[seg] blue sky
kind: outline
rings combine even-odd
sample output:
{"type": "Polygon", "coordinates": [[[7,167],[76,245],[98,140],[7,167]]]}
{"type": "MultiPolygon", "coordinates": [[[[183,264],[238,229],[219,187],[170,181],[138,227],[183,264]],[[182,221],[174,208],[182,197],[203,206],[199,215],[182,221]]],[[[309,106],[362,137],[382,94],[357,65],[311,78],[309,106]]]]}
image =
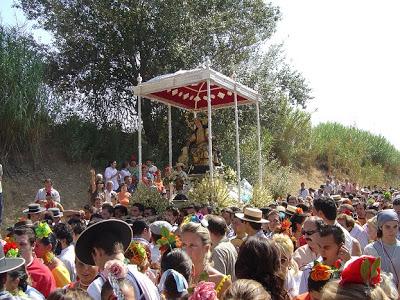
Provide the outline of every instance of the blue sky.
{"type": "MultiPolygon", "coordinates": [[[[398,128],[398,117],[400,106],[398,86],[400,67],[400,19],[398,15],[400,8],[400,0],[384,0],[378,1],[362,0],[274,0],[272,2],[281,7],[283,18],[274,37],[275,42],[284,42],[290,64],[294,65],[307,79],[313,90],[314,99],[309,105],[308,109],[312,114],[313,125],[327,121],[335,121],[347,125],[354,125],[358,127],[386,137],[400,150],[400,136],[398,128]]],[[[26,24],[28,30],[32,29],[34,24],[26,20],[21,12],[11,8],[13,0],[0,0],[0,13],[3,24],[26,24]]],[[[39,41],[48,43],[52,36],[42,30],[34,30],[35,37],[39,41]]]]}

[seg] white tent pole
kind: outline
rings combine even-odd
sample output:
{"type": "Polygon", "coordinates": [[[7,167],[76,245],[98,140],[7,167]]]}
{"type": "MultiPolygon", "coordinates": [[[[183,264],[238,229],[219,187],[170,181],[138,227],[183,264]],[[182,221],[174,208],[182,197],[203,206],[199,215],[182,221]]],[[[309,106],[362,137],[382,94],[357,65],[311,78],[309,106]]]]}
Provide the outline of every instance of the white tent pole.
{"type": "Polygon", "coordinates": [[[233,77],[234,83],[234,101],[235,121],[235,125],[236,145],[236,154],[237,174],[238,195],[238,198],[240,202],[241,200],[241,170],[240,153],[239,132],[239,124],[238,113],[237,92],[236,82],[237,76],[235,72],[232,77],[233,77]]]}
{"type": "Polygon", "coordinates": [[[256,106],[257,122],[257,136],[258,150],[258,154],[259,172],[259,183],[261,187],[263,180],[263,174],[262,159],[261,140],[261,134],[260,121],[259,102],[259,96],[257,96],[256,106]]]}
{"type": "Polygon", "coordinates": [[[137,101],[138,101],[137,106],[138,104],[138,162],[139,174],[138,183],[142,183],[142,128],[141,109],[141,91],[140,86],[142,82],[142,78],[139,72],[137,79],[137,80],[139,88],[139,93],[137,101]]]}
{"type": "MultiPolygon", "coordinates": [[[[209,161],[209,165],[210,179],[212,183],[213,181],[213,166],[212,137],[212,118],[211,111],[212,113],[211,106],[211,82],[209,77],[207,80],[207,92],[208,108],[207,106],[208,112],[208,143],[209,161]]],[[[206,65],[206,66],[209,71],[211,62],[210,62],[209,58],[207,58],[206,65]]]]}
{"type": "Polygon", "coordinates": [[[168,138],[169,144],[169,166],[172,170],[172,132],[171,115],[171,105],[168,105],[168,132],[169,140],[168,138]]]}
{"type": "MultiPolygon", "coordinates": [[[[169,150],[169,166],[172,173],[172,124],[171,109],[171,105],[168,105],[168,132],[169,150]]],[[[169,201],[172,201],[173,189],[173,184],[171,181],[169,184],[169,201]]]]}

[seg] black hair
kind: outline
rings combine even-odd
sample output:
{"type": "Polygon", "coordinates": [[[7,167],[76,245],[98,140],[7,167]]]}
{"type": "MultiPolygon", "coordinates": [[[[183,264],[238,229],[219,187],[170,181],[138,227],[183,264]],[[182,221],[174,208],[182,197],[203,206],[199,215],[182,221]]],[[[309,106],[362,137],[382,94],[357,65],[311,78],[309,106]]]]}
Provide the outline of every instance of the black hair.
{"type": "Polygon", "coordinates": [[[328,280],[324,280],[314,281],[312,278],[312,276],[309,276],[308,278],[307,287],[308,285],[308,289],[311,293],[311,291],[320,292],[325,285],[330,281],[330,277],[328,280]]]}
{"type": "Polygon", "coordinates": [[[152,214],[153,215],[157,215],[156,209],[153,207],[145,207],[145,210],[151,210],[152,214]]]}
{"type": "Polygon", "coordinates": [[[252,229],[257,231],[261,230],[262,226],[262,224],[261,223],[257,223],[253,222],[245,221],[247,223],[251,226],[252,229]]]}
{"type": "Polygon", "coordinates": [[[393,205],[400,205],[400,196],[399,198],[395,198],[393,202],[393,205]]]}
{"type": "Polygon", "coordinates": [[[94,212],[93,207],[87,204],[87,205],[84,206],[83,209],[89,211],[92,215],[94,212]]]}
{"type": "Polygon", "coordinates": [[[128,211],[127,207],[126,207],[122,205],[116,205],[114,208],[114,213],[115,215],[115,211],[119,210],[119,212],[120,210],[123,216],[127,216],[128,215],[128,211]]]}
{"type": "Polygon", "coordinates": [[[326,224],[320,227],[319,234],[321,237],[325,237],[331,235],[333,236],[334,240],[337,245],[341,245],[345,244],[345,236],[342,229],[339,226],[335,225],[326,225],[326,224]]]}
{"type": "Polygon", "coordinates": [[[178,217],[180,214],[179,209],[173,206],[170,206],[166,208],[166,212],[167,211],[173,212],[172,213],[174,217],[178,217]]]}
{"type": "Polygon", "coordinates": [[[51,245],[51,251],[54,251],[56,248],[58,243],[56,237],[54,233],[50,233],[47,237],[44,237],[38,240],[42,243],[42,244],[46,246],[51,245]]]}
{"type": "Polygon", "coordinates": [[[80,220],[72,219],[68,221],[68,224],[70,224],[72,230],[75,235],[79,235],[81,233],[87,228],[86,224],[82,221],[80,220]]]}
{"type": "Polygon", "coordinates": [[[290,219],[292,231],[293,233],[297,232],[297,228],[296,224],[300,224],[301,226],[305,220],[307,216],[308,215],[304,215],[294,214],[290,219]]]}
{"type": "Polygon", "coordinates": [[[109,203],[103,203],[102,208],[102,210],[107,210],[110,215],[113,215],[114,213],[114,207],[109,203]]]}
{"type": "Polygon", "coordinates": [[[313,205],[317,212],[318,211],[322,211],[322,212],[326,218],[327,219],[331,221],[336,219],[337,215],[337,209],[335,201],[331,198],[327,197],[321,197],[323,198],[316,199],[314,200],[313,205]]]}
{"type": "Polygon", "coordinates": [[[93,248],[97,248],[102,249],[104,250],[105,254],[110,256],[121,252],[124,253],[124,249],[123,245],[120,241],[120,237],[113,232],[107,231],[106,231],[96,237],[93,242],[93,248]]]}
{"type": "Polygon", "coordinates": [[[133,232],[133,236],[139,236],[143,233],[145,229],[149,230],[149,224],[144,220],[135,220],[131,226],[133,232]]]}
{"type": "Polygon", "coordinates": [[[227,234],[228,228],[225,219],[221,217],[213,215],[209,215],[208,217],[207,215],[208,226],[209,227],[207,227],[210,232],[219,236],[225,236],[226,232],[227,234]]]}
{"type": "Polygon", "coordinates": [[[28,284],[28,279],[29,277],[26,271],[26,269],[25,265],[23,265],[19,267],[6,273],[14,280],[18,278],[19,280],[19,282],[18,287],[24,292],[26,291],[28,284]]]}
{"type": "Polygon", "coordinates": [[[58,240],[65,239],[68,246],[69,245],[73,242],[73,232],[71,226],[67,224],[63,223],[58,223],[60,224],[56,224],[53,228],[53,231],[55,235],[58,240]]]}
{"type": "Polygon", "coordinates": [[[143,213],[145,208],[144,209],[144,205],[140,203],[136,203],[138,202],[134,203],[133,202],[132,207],[136,207],[135,206],[137,207],[139,211],[143,213]]]}
{"type": "MultiPolygon", "coordinates": [[[[192,262],[189,256],[183,250],[179,249],[174,249],[164,253],[161,259],[161,272],[164,273],[167,269],[172,269],[182,274],[185,279],[189,282],[191,277],[192,267],[192,262]]],[[[168,299],[173,298],[171,299],[176,299],[182,297],[182,293],[178,292],[174,278],[171,273],[166,279],[164,285],[165,291],[168,295],[168,299]]]]}

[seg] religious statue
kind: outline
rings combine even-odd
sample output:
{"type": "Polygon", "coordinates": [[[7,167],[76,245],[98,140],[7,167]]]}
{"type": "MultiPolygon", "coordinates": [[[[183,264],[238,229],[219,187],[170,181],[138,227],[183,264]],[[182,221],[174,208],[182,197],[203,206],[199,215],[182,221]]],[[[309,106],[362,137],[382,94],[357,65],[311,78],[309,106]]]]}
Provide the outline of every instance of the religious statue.
{"type": "MultiPolygon", "coordinates": [[[[209,162],[208,135],[208,127],[206,122],[199,118],[194,118],[194,128],[188,140],[186,146],[182,150],[182,152],[178,160],[181,163],[188,165],[189,159],[194,168],[194,172],[203,173],[208,170],[209,162]]],[[[220,152],[214,147],[212,156],[214,165],[220,165],[220,152]]]]}

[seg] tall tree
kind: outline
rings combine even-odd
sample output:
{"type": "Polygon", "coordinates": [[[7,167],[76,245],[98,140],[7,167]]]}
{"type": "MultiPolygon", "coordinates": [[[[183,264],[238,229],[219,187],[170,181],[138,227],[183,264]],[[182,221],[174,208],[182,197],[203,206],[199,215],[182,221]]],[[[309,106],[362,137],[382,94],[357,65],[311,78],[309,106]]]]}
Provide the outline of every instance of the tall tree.
{"type": "MultiPolygon", "coordinates": [[[[174,0],[130,0],[108,1],[86,0],[19,0],[18,4],[30,19],[34,19],[46,29],[54,34],[56,52],[51,55],[52,69],[51,78],[55,87],[69,98],[78,101],[83,100],[90,109],[91,117],[100,123],[105,124],[135,115],[135,108],[131,91],[139,72],[145,81],[157,75],[198,66],[206,56],[210,56],[216,69],[230,72],[233,66],[248,60],[261,43],[270,37],[275,30],[280,13],[278,8],[261,0],[194,0],[190,1],[174,0]]],[[[152,144],[157,144],[159,133],[164,128],[163,119],[166,112],[163,108],[146,101],[143,105],[143,121],[147,139],[152,144]]],[[[175,117],[181,121],[180,112],[175,112],[175,117]]]]}

